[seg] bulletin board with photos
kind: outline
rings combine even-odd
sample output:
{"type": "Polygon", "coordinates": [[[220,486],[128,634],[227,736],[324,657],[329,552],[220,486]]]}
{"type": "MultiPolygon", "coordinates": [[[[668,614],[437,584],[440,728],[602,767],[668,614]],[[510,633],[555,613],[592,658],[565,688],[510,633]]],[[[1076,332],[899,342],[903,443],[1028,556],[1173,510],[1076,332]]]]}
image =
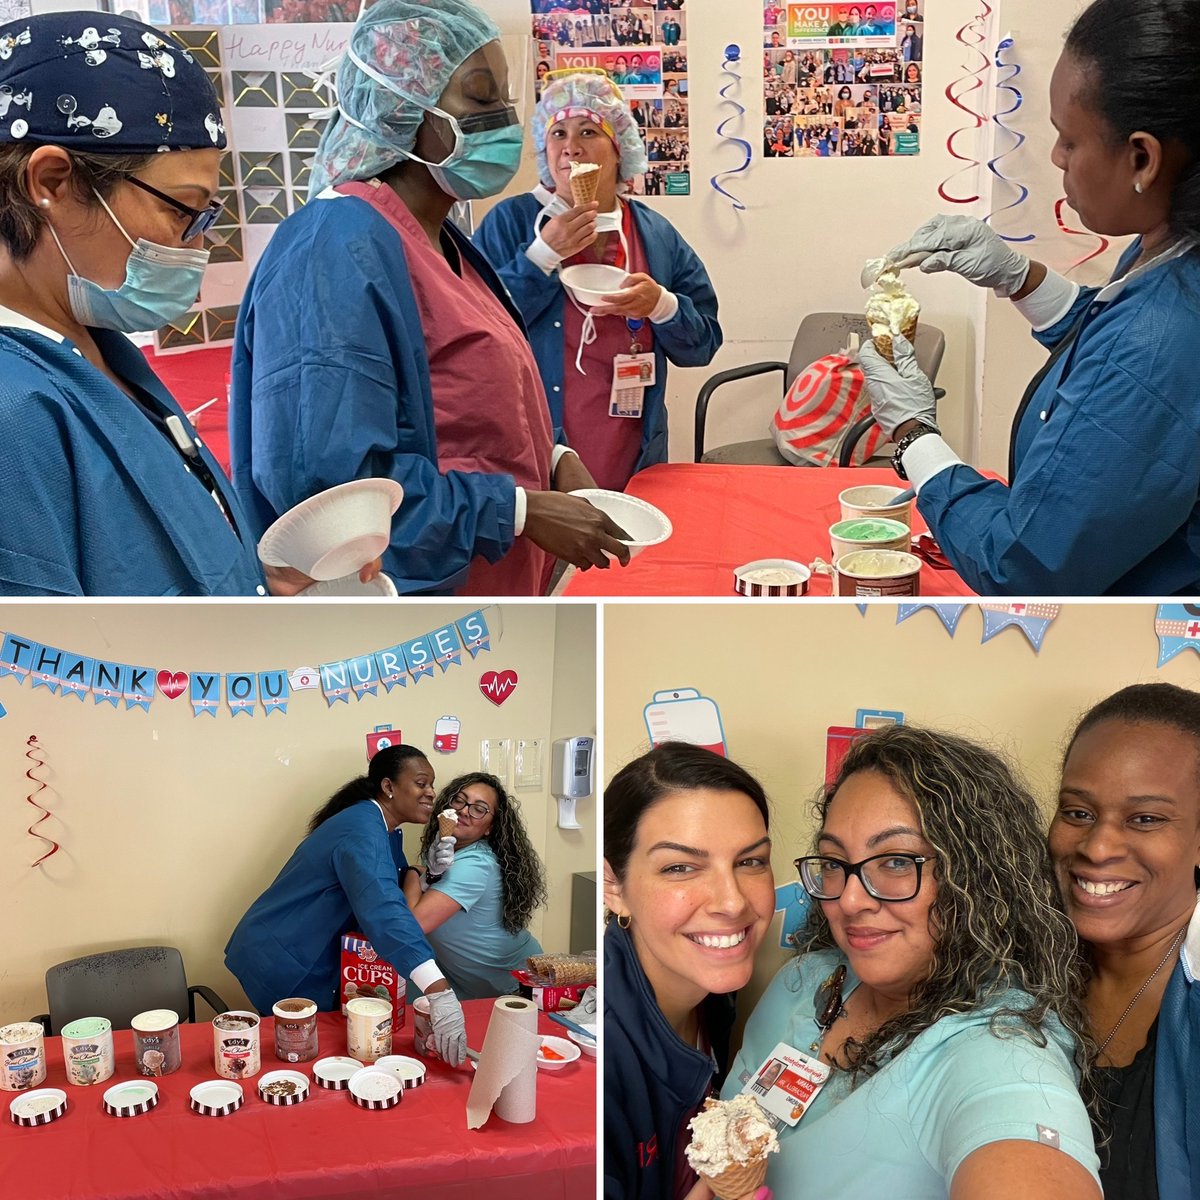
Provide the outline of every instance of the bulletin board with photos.
{"type": "Polygon", "coordinates": [[[689,14],[687,0],[531,0],[536,90],[540,95],[540,81],[549,71],[580,67],[601,67],[607,71],[627,99],[646,145],[649,170],[633,181],[634,194],[661,196],[690,194],[690,149],[687,28],[689,14]]]}
{"type": "Polygon", "coordinates": [[[920,153],[926,0],[911,0],[874,4],[851,3],[781,4],[768,0],[764,5],[764,41],[763,58],[765,114],[763,152],[766,158],[912,156],[920,153]]]}

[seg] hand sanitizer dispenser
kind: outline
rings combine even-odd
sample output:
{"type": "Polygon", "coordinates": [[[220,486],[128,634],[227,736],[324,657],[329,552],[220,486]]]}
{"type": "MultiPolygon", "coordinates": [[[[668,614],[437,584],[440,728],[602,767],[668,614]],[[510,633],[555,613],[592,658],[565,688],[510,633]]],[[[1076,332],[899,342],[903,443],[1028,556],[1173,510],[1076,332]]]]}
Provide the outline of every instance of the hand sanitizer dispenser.
{"type": "Polygon", "coordinates": [[[576,801],[592,794],[594,789],[593,777],[595,739],[590,735],[554,740],[552,754],[552,773],[551,790],[559,805],[558,827],[562,829],[581,829],[576,817],[576,801]]]}

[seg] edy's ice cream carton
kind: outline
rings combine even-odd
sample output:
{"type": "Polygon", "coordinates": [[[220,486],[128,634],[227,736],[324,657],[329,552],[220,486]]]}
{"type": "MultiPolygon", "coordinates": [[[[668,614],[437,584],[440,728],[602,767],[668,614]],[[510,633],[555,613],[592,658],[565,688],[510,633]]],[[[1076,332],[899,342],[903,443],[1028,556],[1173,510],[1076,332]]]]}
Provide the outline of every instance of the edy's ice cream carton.
{"type": "Polygon", "coordinates": [[[379,958],[372,946],[362,935],[353,933],[341,936],[341,958],[339,996],[344,1016],[348,1001],[360,997],[372,997],[390,1000],[393,1011],[392,1030],[403,1027],[405,1020],[405,979],[391,964],[379,958]]]}

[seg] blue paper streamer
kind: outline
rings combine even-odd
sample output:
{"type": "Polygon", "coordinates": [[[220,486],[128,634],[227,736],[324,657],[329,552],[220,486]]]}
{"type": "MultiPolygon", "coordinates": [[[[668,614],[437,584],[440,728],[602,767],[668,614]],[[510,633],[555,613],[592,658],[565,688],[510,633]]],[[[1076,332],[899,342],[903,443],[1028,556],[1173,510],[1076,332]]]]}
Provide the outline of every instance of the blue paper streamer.
{"type": "Polygon", "coordinates": [[[718,173],[711,178],[710,183],[714,190],[731,201],[735,211],[746,211],[746,206],[723,186],[720,180],[747,171],[752,163],[753,149],[751,143],[742,138],[725,132],[727,124],[741,119],[748,110],[727,93],[741,82],[741,77],[730,65],[740,61],[740,47],[734,44],[726,47],[722,70],[731,78],[719,91],[721,101],[732,106],[736,112],[722,120],[716,130],[717,137],[731,142],[741,147],[744,154],[744,161],[737,167],[718,173]]]}
{"type": "MultiPolygon", "coordinates": [[[[1006,76],[997,78],[996,92],[1008,91],[1012,96],[1012,106],[1002,110],[998,108],[992,119],[998,128],[1015,140],[1008,148],[988,161],[987,168],[1001,181],[1018,189],[1021,194],[1011,203],[993,210],[984,220],[989,224],[1001,213],[1015,209],[1025,202],[1031,190],[1016,179],[1003,174],[997,164],[1003,159],[1017,152],[1027,139],[1023,133],[1006,125],[1003,119],[1017,112],[1023,106],[1023,94],[1012,82],[1023,72],[1019,62],[1005,62],[1002,57],[1003,53],[1014,48],[1014,39],[1008,35],[1000,43],[993,59],[998,72],[1009,71],[1006,76]]],[[[1026,243],[1036,239],[1033,232],[1020,236],[1007,234],[996,230],[998,236],[1003,240],[1016,243],[1026,243]]]]}

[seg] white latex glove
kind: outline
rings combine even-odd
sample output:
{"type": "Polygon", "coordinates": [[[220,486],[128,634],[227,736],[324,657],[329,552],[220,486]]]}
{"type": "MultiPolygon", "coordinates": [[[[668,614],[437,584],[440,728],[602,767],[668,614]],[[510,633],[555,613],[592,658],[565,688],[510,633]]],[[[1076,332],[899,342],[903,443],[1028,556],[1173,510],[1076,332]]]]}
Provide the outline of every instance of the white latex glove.
{"type": "Polygon", "coordinates": [[[464,1061],[466,1048],[465,1020],[460,1002],[452,990],[447,989],[442,991],[426,993],[430,1006],[431,1030],[435,1048],[442,1059],[450,1066],[457,1067],[464,1061]]]}
{"type": "Polygon", "coordinates": [[[859,352],[859,362],[864,374],[875,421],[891,441],[896,429],[908,420],[917,420],[936,429],[936,404],[932,384],[918,366],[913,345],[900,334],[892,334],[894,366],[881,356],[871,341],[864,342],[859,352]]]}
{"type": "Polygon", "coordinates": [[[923,273],[952,271],[980,286],[993,288],[999,296],[1010,297],[1024,284],[1030,265],[1029,259],[1015,251],[987,225],[974,217],[959,216],[936,216],[919,227],[908,241],[893,248],[887,255],[888,262],[904,265],[905,259],[918,255],[929,255],[918,264],[923,273]]]}
{"type": "Polygon", "coordinates": [[[432,843],[428,852],[428,874],[435,879],[439,878],[447,872],[454,861],[456,838],[448,836],[439,839],[432,843]]]}

